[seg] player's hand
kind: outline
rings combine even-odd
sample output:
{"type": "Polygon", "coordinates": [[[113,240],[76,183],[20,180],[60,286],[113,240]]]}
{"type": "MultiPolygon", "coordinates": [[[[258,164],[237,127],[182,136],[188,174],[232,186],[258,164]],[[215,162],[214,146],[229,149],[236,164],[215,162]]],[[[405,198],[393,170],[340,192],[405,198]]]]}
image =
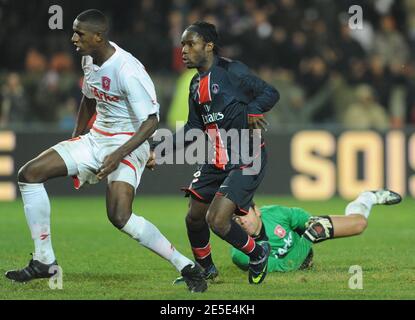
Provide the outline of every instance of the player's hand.
{"type": "Polygon", "coordinates": [[[103,164],[99,170],[97,176],[98,179],[101,180],[108,176],[112,172],[117,169],[120,163],[123,158],[121,154],[119,152],[115,151],[104,158],[103,164]]]}
{"type": "Polygon", "coordinates": [[[155,153],[152,149],[150,152],[150,156],[147,162],[146,167],[147,168],[153,171],[154,171],[156,163],[156,160],[155,153]]]}
{"type": "Polygon", "coordinates": [[[250,129],[260,129],[266,131],[267,131],[268,122],[265,119],[263,115],[257,115],[253,116],[248,116],[248,125],[250,129]]]}

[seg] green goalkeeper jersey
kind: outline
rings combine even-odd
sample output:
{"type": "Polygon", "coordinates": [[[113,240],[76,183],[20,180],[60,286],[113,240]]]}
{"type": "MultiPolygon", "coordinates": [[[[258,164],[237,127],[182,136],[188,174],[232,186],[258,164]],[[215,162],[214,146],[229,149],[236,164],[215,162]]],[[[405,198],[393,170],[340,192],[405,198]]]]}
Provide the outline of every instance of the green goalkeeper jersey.
{"type": "MultiPolygon", "coordinates": [[[[261,208],[261,215],[271,247],[271,253],[268,262],[268,272],[285,272],[299,269],[302,264],[308,255],[312,247],[312,243],[300,235],[304,232],[306,224],[311,215],[301,208],[293,208],[275,205],[270,206],[265,206],[261,208]]],[[[237,249],[232,248],[232,261],[241,268],[247,270],[249,262],[249,257],[237,249]]]]}

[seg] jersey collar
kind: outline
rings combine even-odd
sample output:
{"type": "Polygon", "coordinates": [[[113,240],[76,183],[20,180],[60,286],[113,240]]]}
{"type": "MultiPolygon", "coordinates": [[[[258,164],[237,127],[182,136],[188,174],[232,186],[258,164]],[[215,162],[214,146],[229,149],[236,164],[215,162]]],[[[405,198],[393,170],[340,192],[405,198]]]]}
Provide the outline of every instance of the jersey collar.
{"type": "Polygon", "coordinates": [[[110,45],[115,49],[115,52],[100,66],[93,64],[94,71],[98,71],[103,68],[107,65],[111,63],[111,61],[113,61],[119,53],[120,48],[113,42],[110,41],[110,45]]]}
{"type": "Polygon", "coordinates": [[[202,78],[204,76],[205,76],[211,72],[212,68],[213,68],[217,65],[219,60],[219,56],[218,55],[214,55],[214,59],[212,64],[210,68],[206,71],[202,73],[199,73],[199,77],[202,78]]]}

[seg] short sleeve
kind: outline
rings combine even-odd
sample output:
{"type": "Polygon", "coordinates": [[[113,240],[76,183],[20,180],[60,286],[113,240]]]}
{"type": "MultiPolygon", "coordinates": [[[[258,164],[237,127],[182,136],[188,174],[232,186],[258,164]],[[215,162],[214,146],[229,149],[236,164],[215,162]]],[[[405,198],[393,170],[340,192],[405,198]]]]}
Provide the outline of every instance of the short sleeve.
{"type": "Polygon", "coordinates": [[[149,76],[145,73],[128,71],[123,73],[121,70],[120,77],[120,81],[121,89],[124,93],[134,113],[140,122],[145,121],[149,115],[156,114],[159,119],[159,104],[157,101],[154,85],[149,76]]]}
{"type": "Polygon", "coordinates": [[[289,208],[290,210],[290,216],[289,214],[290,220],[290,224],[291,228],[295,230],[296,229],[304,230],[305,226],[309,219],[311,215],[307,212],[301,208],[289,208]]]}

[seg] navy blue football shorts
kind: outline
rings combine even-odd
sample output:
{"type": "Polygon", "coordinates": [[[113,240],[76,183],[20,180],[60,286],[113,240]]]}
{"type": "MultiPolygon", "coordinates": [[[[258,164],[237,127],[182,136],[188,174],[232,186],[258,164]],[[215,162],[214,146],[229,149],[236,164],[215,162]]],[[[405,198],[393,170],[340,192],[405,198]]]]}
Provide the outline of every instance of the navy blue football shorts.
{"type": "Polygon", "coordinates": [[[212,164],[203,165],[194,173],[192,183],[186,188],[181,189],[186,192],[186,197],[190,196],[194,199],[203,203],[211,203],[215,196],[224,196],[233,202],[237,207],[236,214],[245,215],[248,211],[253,202],[253,198],[256,190],[265,176],[267,160],[267,155],[264,147],[261,150],[261,166],[255,171],[252,166],[236,166],[235,168],[226,171],[218,169],[212,164]]]}

